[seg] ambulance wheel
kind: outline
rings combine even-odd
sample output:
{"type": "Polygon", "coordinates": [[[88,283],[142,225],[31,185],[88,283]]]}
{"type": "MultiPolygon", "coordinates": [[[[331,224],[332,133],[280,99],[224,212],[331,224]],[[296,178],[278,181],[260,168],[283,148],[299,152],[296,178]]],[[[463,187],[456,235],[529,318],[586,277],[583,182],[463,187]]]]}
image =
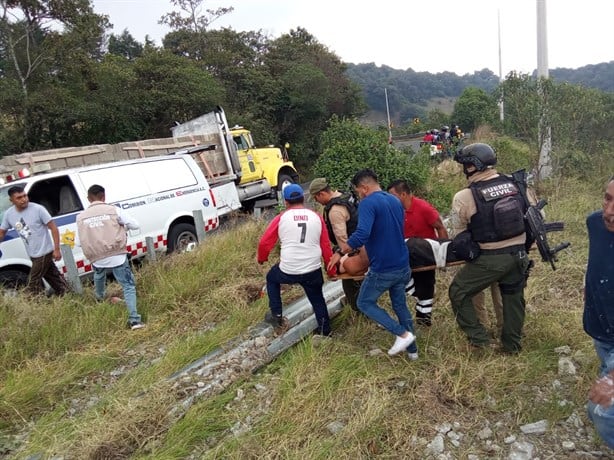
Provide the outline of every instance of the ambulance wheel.
{"type": "Polygon", "coordinates": [[[26,285],[28,278],[28,274],[20,270],[14,269],[9,269],[0,271],[0,285],[1,289],[7,293],[12,292],[26,285]]]}
{"type": "Polygon", "coordinates": [[[185,252],[191,250],[198,242],[195,225],[184,223],[179,223],[171,228],[168,235],[168,253],[177,252],[185,252]]]}

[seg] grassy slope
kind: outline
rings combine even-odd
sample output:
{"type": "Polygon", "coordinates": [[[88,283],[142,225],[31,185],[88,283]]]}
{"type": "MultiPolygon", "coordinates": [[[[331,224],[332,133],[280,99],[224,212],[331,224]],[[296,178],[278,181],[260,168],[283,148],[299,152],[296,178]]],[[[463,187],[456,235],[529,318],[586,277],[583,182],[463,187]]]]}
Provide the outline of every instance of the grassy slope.
{"type": "MultiPolygon", "coordinates": [[[[142,268],[137,277],[140,307],[149,327],[134,333],[124,330],[124,312],[121,306],[95,303],[91,295],[32,303],[17,299],[4,299],[0,312],[0,417],[5,453],[21,444],[18,459],[37,452],[69,458],[184,458],[191,454],[197,457],[250,458],[275,457],[295,458],[398,457],[419,457],[438,424],[458,421],[468,435],[455,454],[479,453],[474,435],[487,419],[502,421],[501,433],[515,432],[517,425],[546,418],[553,422],[566,418],[573,409],[581,406],[597,367],[591,345],[581,326],[582,297],[581,292],[587,245],[584,223],[586,214],[600,206],[602,183],[563,182],[542,184],[541,195],[549,197],[548,220],[565,220],[566,232],[554,235],[555,241],[570,240],[573,246],[563,254],[555,272],[539,261],[526,289],[527,311],[525,350],[519,357],[471,354],[452,317],[446,290],[454,270],[439,273],[434,326],[417,334],[421,357],[417,362],[368,353],[375,348],[388,349],[391,336],[348,310],[335,320],[335,339],[316,346],[310,338],[295,346],[260,373],[246,378],[215,398],[198,401],[182,418],[170,411],[182,397],[164,379],[178,369],[243,332],[262,318],[267,302],[257,297],[266,271],[255,264],[255,246],[264,224],[250,223],[224,235],[215,235],[196,251],[142,268]],[[548,384],[557,378],[557,356],[553,348],[568,344],[583,363],[577,379],[560,391],[548,384]],[[332,422],[341,422],[345,428],[333,436],[326,427],[332,422]],[[572,407],[557,404],[562,398],[573,403],[572,407]],[[239,436],[229,435],[231,427],[239,436]]],[[[285,296],[296,297],[299,291],[292,289],[285,296]]]]}

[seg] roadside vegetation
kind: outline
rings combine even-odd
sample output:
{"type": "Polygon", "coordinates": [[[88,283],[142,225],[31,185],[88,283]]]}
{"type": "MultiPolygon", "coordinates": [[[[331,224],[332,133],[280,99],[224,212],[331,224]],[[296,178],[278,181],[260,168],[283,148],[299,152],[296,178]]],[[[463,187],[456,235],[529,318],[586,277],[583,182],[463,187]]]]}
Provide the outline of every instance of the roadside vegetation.
{"type": "MultiPolygon", "coordinates": [[[[614,171],[614,93],[510,73],[499,87],[488,71],[472,76],[492,85],[474,85],[451,93],[427,89],[423,101],[394,99],[408,96],[390,91],[395,133],[415,133],[456,123],[476,141],[490,142],[497,150],[501,172],[535,168],[541,143],[537,127],[545,115],[552,130],[554,176],[534,183],[539,195],[548,199],[547,221],[565,221],[565,232],[551,234],[552,242],[571,241],[553,271],[533,253],[536,264],[526,287],[527,314],[523,352],[517,357],[472,352],[456,326],[446,293],[455,269],[439,271],[433,327],[418,330],[419,361],[385,355],[392,337],[347,307],[333,320],[334,339],[317,341],[309,336],[255,373],[240,373],[232,383],[209,396],[191,400],[200,386],[169,377],[219,347],[230,349],[262,321],[268,305],[260,293],[268,267],[256,264],[255,251],[266,222],[244,218],[229,230],[211,235],[193,251],[144,265],[136,272],[139,308],[148,327],[138,331],[126,330],[124,305],[95,301],[90,285],[83,296],[70,294],[63,298],[31,299],[21,295],[0,298],[0,458],[36,459],[323,458],[424,458],[427,446],[446,424],[464,435],[448,449],[449,458],[501,458],[505,453],[487,446],[501,445],[524,424],[547,419],[550,431],[535,441],[540,458],[574,458],[572,453],[560,451],[572,415],[585,424],[571,429],[586,434],[580,448],[585,452],[605,449],[593,433],[582,406],[598,366],[590,339],[582,330],[582,288],[587,249],[585,215],[601,206],[603,183],[614,171]],[[424,114],[427,97],[458,96],[450,115],[441,103],[424,114]],[[567,347],[577,373],[568,375],[559,373],[560,347],[567,347]],[[497,100],[505,96],[505,122],[499,122],[497,100]],[[493,433],[486,441],[477,434],[491,426],[493,433]],[[539,105],[540,94],[545,95],[546,109],[539,105]]],[[[206,18],[186,17],[182,8],[202,1],[172,2],[185,21],[174,22],[161,47],[136,42],[127,31],[104,42],[109,21],[93,12],[90,1],[37,2],[42,10],[30,18],[28,1],[3,2],[0,41],[0,89],[0,150],[5,153],[167,136],[169,127],[223,105],[234,123],[246,124],[263,143],[292,143],[290,155],[305,179],[326,175],[334,186],[345,189],[355,170],[370,166],[380,174],[382,185],[401,177],[446,215],[454,193],[466,183],[456,163],[431,161],[427,152],[399,151],[388,144],[388,129],[369,129],[355,119],[368,109],[383,109],[383,78],[356,78],[357,72],[374,66],[348,66],[307,31],[299,28],[273,40],[258,32],[210,29],[206,18]],[[63,31],[45,28],[49,19],[61,22],[63,31]]],[[[301,289],[289,288],[283,294],[286,305],[302,296],[301,289]]]]}
{"type": "MultiPolygon", "coordinates": [[[[452,316],[446,291],[455,270],[448,269],[439,273],[433,327],[418,330],[419,361],[385,355],[391,336],[348,308],[334,319],[334,339],[320,343],[308,337],[257,373],[244,375],[222,393],[196,400],[186,411],[180,410],[186,389],[179,391],[168,377],[218,347],[228,347],[262,320],[268,304],[260,295],[267,267],[255,264],[256,243],[266,223],[252,219],[210,237],[194,251],[144,265],[137,273],[138,302],[148,327],[141,331],[125,330],[125,309],[121,304],[95,303],[90,286],[83,297],[71,294],[62,299],[2,298],[0,312],[0,452],[8,458],[26,458],[37,453],[43,458],[242,458],[308,458],[423,457],[425,446],[443,422],[462,426],[466,436],[454,452],[455,458],[484,454],[476,435],[486,420],[499,421],[501,436],[524,424],[544,419],[554,426],[575,411],[582,414],[587,390],[598,369],[591,343],[581,327],[582,287],[587,247],[584,219],[589,212],[600,207],[604,174],[596,174],[590,181],[560,177],[537,184],[540,195],[550,200],[546,210],[549,221],[564,220],[565,232],[550,234],[554,242],[571,241],[572,247],[562,253],[556,271],[538,260],[526,288],[527,312],[523,353],[516,357],[470,351],[452,316]],[[557,347],[569,346],[579,371],[566,380],[558,375],[557,347]],[[551,383],[562,378],[562,387],[551,383]]],[[[429,187],[457,189],[465,184],[461,173],[452,165],[429,168],[429,187]]],[[[529,163],[528,149],[515,141],[499,140],[502,171],[522,160],[529,163]]],[[[283,294],[287,304],[302,295],[300,289],[290,288],[283,294]]],[[[598,450],[601,444],[595,437],[593,447],[598,450]]]]}

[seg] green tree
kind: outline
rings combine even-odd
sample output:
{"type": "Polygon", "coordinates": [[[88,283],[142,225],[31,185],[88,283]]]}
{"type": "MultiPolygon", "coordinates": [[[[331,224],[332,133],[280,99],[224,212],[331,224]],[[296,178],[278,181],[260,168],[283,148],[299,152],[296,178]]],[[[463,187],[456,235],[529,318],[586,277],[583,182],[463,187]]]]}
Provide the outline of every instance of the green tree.
{"type": "Polygon", "coordinates": [[[420,192],[425,192],[430,175],[428,155],[418,155],[412,156],[389,145],[386,134],[364,126],[354,119],[343,119],[333,115],[326,130],[322,135],[323,152],[318,158],[314,166],[314,175],[327,177],[333,187],[347,190],[349,181],[358,170],[365,168],[373,169],[378,175],[380,183],[384,188],[394,180],[401,178],[406,179],[413,189],[420,192]]]}
{"type": "Polygon", "coordinates": [[[181,11],[174,11],[163,15],[159,22],[161,24],[166,24],[173,29],[178,30],[186,29],[196,32],[203,32],[207,30],[211,24],[220,17],[233,11],[234,7],[220,7],[216,9],[202,9],[207,0],[170,0],[173,5],[181,11]]]}
{"type": "Polygon", "coordinates": [[[492,125],[497,123],[498,112],[497,101],[483,90],[472,87],[467,87],[462,93],[456,102],[451,118],[466,132],[472,131],[478,126],[482,124],[487,124],[492,125]]]}
{"type": "Polygon", "coordinates": [[[125,59],[132,60],[142,55],[143,51],[143,45],[134,39],[127,29],[124,29],[121,35],[118,36],[113,34],[110,36],[108,44],[108,53],[124,57],[125,59]]]}
{"type": "Polygon", "coordinates": [[[274,125],[277,130],[277,139],[280,144],[290,140],[294,145],[293,159],[302,169],[310,166],[321,151],[318,135],[313,135],[325,129],[327,120],[334,114],[341,116],[352,116],[362,113],[364,108],[359,88],[346,77],[344,64],[312,35],[304,29],[299,28],[270,42],[264,61],[273,84],[268,87],[272,98],[268,102],[274,125]]]}
{"type": "Polygon", "coordinates": [[[143,136],[147,138],[156,137],[169,137],[170,129],[176,122],[190,119],[209,111],[216,105],[224,103],[225,97],[224,90],[209,73],[202,70],[198,64],[187,59],[176,56],[166,50],[146,50],[143,56],[135,61],[134,67],[136,86],[132,88],[138,103],[138,109],[139,117],[146,128],[143,136]]]}
{"type": "MultiPolygon", "coordinates": [[[[546,120],[552,134],[552,155],[553,165],[566,174],[579,175],[590,175],[597,170],[606,172],[612,166],[614,141],[614,94],[567,83],[558,83],[550,78],[542,82],[547,104],[546,120]]],[[[540,116],[540,102],[537,81],[528,75],[510,74],[497,92],[504,95],[505,119],[504,130],[506,134],[524,140],[539,152],[538,128],[540,116]]]]}
{"type": "Polygon", "coordinates": [[[78,99],[92,82],[92,63],[102,55],[103,32],[108,25],[106,17],[94,14],[90,2],[86,0],[15,0],[11,1],[1,0],[0,5],[0,60],[3,64],[0,76],[3,88],[10,92],[0,100],[0,109],[11,121],[6,129],[13,132],[2,134],[3,139],[13,139],[6,153],[10,153],[57,145],[61,140],[68,124],[72,124],[80,111],[78,99]]]}
{"type": "Polygon", "coordinates": [[[504,132],[509,135],[517,137],[528,142],[537,143],[537,136],[540,112],[537,81],[526,74],[519,74],[512,71],[506,78],[495,93],[496,99],[503,99],[504,103],[504,132]]]}

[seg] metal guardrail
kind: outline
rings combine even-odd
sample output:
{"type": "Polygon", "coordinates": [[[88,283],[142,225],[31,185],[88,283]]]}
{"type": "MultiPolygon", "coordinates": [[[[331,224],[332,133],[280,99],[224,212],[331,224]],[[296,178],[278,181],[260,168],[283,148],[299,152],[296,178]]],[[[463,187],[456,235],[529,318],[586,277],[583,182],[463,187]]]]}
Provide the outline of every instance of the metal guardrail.
{"type": "MultiPolygon", "coordinates": [[[[316,330],[317,324],[311,305],[305,296],[289,306],[283,311],[290,324],[288,331],[278,337],[274,336],[273,326],[265,322],[260,323],[253,327],[245,339],[237,338],[221,346],[169,376],[167,382],[172,383],[174,390],[188,395],[174,408],[174,415],[187,411],[192,404],[200,398],[220,393],[237,381],[260,369],[272,361],[280,354],[316,330]]],[[[343,308],[341,301],[343,294],[341,281],[325,283],[323,290],[330,317],[336,316],[343,308]]]]}

